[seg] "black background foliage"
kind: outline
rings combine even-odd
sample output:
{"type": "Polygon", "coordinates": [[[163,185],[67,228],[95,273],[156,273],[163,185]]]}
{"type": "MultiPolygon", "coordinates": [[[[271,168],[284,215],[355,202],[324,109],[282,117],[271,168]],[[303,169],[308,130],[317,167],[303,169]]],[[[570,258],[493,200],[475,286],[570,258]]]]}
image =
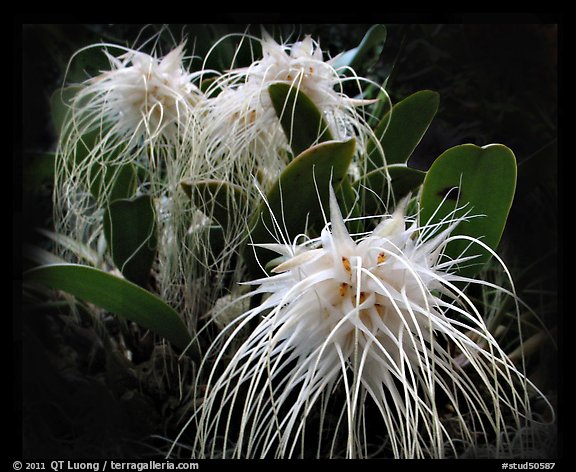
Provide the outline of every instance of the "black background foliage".
{"type": "MultiPolygon", "coordinates": [[[[424,88],[438,91],[442,100],[437,117],[409,163],[425,170],[433,159],[452,146],[468,142],[480,145],[498,142],[507,145],[515,152],[519,165],[517,193],[501,250],[514,272],[522,275],[528,267],[536,302],[550,328],[558,325],[558,255],[559,243],[557,214],[558,194],[557,120],[558,114],[558,28],[553,20],[529,16],[518,21],[471,23],[469,17],[452,24],[387,24],[388,37],[381,57],[366,74],[380,83],[388,76],[387,88],[394,102],[424,88]]],[[[16,431],[24,457],[126,457],[158,454],[150,435],[175,435],[178,408],[167,404],[176,395],[166,379],[142,381],[151,356],[145,352],[130,366],[114,364],[93,325],[74,325],[55,313],[14,312],[14,362],[16,431]]],[[[26,24],[20,30],[21,100],[20,105],[21,145],[15,154],[16,183],[22,194],[15,196],[16,242],[44,243],[35,228],[51,228],[51,175],[37,155],[55,149],[55,137],[50,120],[48,102],[50,95],[62,82],[68,59],[79,47],[102,40],[133,44],[144,26],[136,24],[26,24]]],[[[332,55],[357,45],[371,24],[278,24],[273,17],[266,29],[292,39],[311,33],[332,55]]],[[[242,32],[248,27],[243,23],[171,26],[175,39],[179,39],[183,31],[197,38],[195,53],[201,55],[210,45],[210,38],[229,32],[242,32]]],[[[546,386],[553,391],[555,383],[555,367],[548,363],[546,386]]],[[[17,263],[14,280],[18,280],[23,266],[17,263]]],[[[250,30],[258,34],[261,25],[252,25],[250,30]]]]}

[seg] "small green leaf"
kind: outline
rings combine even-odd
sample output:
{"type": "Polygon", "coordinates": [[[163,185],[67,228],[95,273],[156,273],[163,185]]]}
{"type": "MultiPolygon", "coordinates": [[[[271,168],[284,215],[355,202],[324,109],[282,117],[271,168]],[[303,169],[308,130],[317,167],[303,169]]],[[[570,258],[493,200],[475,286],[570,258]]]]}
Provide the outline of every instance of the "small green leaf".
{"type": "Polygon", "coordinates": [[[333,67],[338,70],[342,68],[349,67],[356,70],[362,67],[370,66],[378,59],[382,51],[387,35],[386,25],[378,24],[371,27],[367,32],[359,45],[356,47],[343,53],[334,60],[333,67]]]}
{"type": "MultiPolygon", "coordinates": [[[[453,234],[477,238],[494,251],[497,247],[504,229],[514,196],[516,184],[516,160],[512,151],[505,146],[496,144],[482,147],[470,144],[466,144],[451,148],[438,157],[428,171],[424,181],[421,197],[421,220],[424,225],[438,223],[458,207],[457,216],[461,216],[468,212],[472,215],[482,215],[459,224],[453,234]]],[[[472,244],[467,240],[455,240],[448,244],[445,253],[447,257],[454,258],[479,255],[461,268],[461,275],[472,276],[490,257],[490,253],[478,244],[472,244]]]]}
{"type": "Polygon", "coordinates": [[[185,349],[192,340],[183,322],[175,311],[156,296],[128,281],[91,267],[72,264],[55,264],[37,267],[25,273],[26,282],[37,282],[56,290],[61,290],[69,293],[80,299],[84,300],[127,320],[135,322],[142,327],[162,336],[180,349],[185,349]]]}
{"type": "MultiPolygon", "coordinates": [[[[322,209],[328,208],[330,184],[337,191],[341,182],[346,176],[355,148],[355,139],[345,141],[330,141],[313,146],[295,158],[285,169],[267,196],[266,200],[256,212],[251,222],[251,241],[255,244],[270,243],[281,241],[285,238],[291,239],[312,227],[321,228],[324,222],[322,209]],[[280,227],[279,229],[273,221],[273,217],[280,227]]],[[[274,255],[269,251],[248,246],[244,254],[251,272],[255,275],[259,274],[259,267],[254,257],[254,251],[263,268],[274,255]]]]}
{"type": "Polygon", "coordinates": [[[157,241],[156,226],[156,216],[151,196],[144,195],[133,199],[122,199],[111,202],[106,209],[103,220],[104,233],[110,249],[113,261],[127,279],[142,286],[146,284],[150,274],[150,270],[156,254],[157,241]]]}
{"type": "Polygon", "coordinates": [[[439,93],[427,90],[422,90],[411,95],[393,106],[391,110],[385,114],[375,130],[375,135],[380,142],[385,156],[385,163],[374,141],[368,141],[367,148],[369,171],[388,165],[406,163],[428,128],[437,111],[439,103],[439,93]]]}
{"type": "Polygon", "coordinates": [[[269,86],[269,92],[274,108],[289,142],[294,155],[299,155],[314,144],[332,140],[332,136],[324,119],[321,113],[311,99],[305,95],[302,91],[285,83],[276,83],[269,86]]]}
{"type": "Polygon", "coordinates": [[[226,231],[229,225],[229,220],[231,216],[231,212],[246,207],[246,194],[242,188],[229,182],[208,179],[204,180],[192,181],[186,180],[182,181],[181,185],[186,194],[191,198],[195,206],[199,209],[206,215],[210,217],[226,231]]]}

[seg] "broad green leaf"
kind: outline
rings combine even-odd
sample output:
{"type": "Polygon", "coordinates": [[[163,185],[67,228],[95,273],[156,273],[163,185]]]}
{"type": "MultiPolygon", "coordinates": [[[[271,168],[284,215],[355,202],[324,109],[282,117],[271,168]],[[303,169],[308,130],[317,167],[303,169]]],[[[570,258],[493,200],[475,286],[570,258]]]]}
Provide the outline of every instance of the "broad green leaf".
{"type": "Polygon", "coordinates": [[[225,230],[228,228],[231,212],[246,207],[246,195],[243,189],[236,185],[222,181],[208,179],[206,180],[191,181],[187,180],[181,182],[181,186],[186,193],[192,200],[196,207],[201,210],[204,214],[210,217],[225,230]]]}
{"type": "Polygon", "coordinates": [[[42,266],[32,269],[25,274],[25,281],[41,283],[53,289],[67,292],[78,298],[91,303],[120,317],[133,322],[165,338],[181,350],[186,349],[191,339],[186,327],[176,312],[160,299],[151,293],[130,282],[100,270],[86,266],[71,264],[54,264],[42,266]]]}
{"type": "MultiPolygon", "coordinates": [[[[250,239],[254,244],[271,243],[287,240],[291,240],[311,227],[322,228],[324,221],[322,209],[328,209],[330,184],[337,191],[341,182],[346,176],[355,148],[355,139],[345,141],[330,141],[313,146],[295,158],[285,169],[252,219],[250,239]]],[[[259,267],[254,258],[254,250],[263,268],[275,255],[270,251],[249,246],[245,250],[245,256],[252,274],[259,275],[259,267]]]]}
{"type": "Polygon", "coordinates": [[[369,171],[388,165],[406,163],[428,128],[437,111],[439,103],[439,94],[429,90],[423,90],[413,94],[394,105],[390,111],[385,114],[375,130],[375,135],[382,147],[385,157],[385,162],[373,139],[368,142],[367,149],[369,171]]]}
{"type": "Polygon", "coordinates": [[[391,195],[397,202],[410,193],[416,190],[422,183],[426,174],[425,172],[409,167],[403,164],[397,164],[386,167],[386,169],[376,169],[368,173],[362,178],[352,184],[355,189],[360,192],[364,203],[364,212],[367,214],[377,214],[387,210],[386,208],[382,208],[382,202],[386,203],[391,195]]]}
{"type": "Polygon", "coordinates": [[[337,69],[348,67],[357,70],[362,67],[365,69],[367,65],[370,65],[377,60],[381,53],[386,40],[387,32],[385,25],[378,24],[371,27],[367,32],[361,42],[358,46],[341,54],[334,60],[333,67],[337,69]]]}
{"type": "MultiPolygon", "coordinates": [[[[497,144],[484,147],[468,144],[451,148],[438,157],[432,165],[426,175],[421,196],[421,220],[423,224],[441,223],[443,219],[457,208],[456,215],[479,215],[459,224],[453,234],[477,238],[493,250],[497,248],[513,201],[516,184],[516,160],[512,151],[505,146],[497,144]]],[[[462,256],[480,256],[462,265],[461,274],[468,276],[474,275],[490,257],[490,253],[478,244],[472,244],[467,240],[455,240],[448,244],[445,253],[447,257],[456,258],[462,256]]]]}
{"type": "Polygon", "coordinates": [[[318,143],[333,140],[332,136],[324,119],[321,113],[311,99],[302,92],[286,83],[276,83],[269,86],[269,92],[274,108],[289,142],[294,155],[299,155],[311,146],[318,143]]]}
{"type": "Polygon", "coordinates": [[[127,199],[115,200],[108,205],[103,218],[104,233],[110,249],[113,261],[127,279],[144,287],[149,277],[150,270],[156,254],[157,241],[156,226],[156,216],[151,196],[144,195],[133,199],[127,199]]]}

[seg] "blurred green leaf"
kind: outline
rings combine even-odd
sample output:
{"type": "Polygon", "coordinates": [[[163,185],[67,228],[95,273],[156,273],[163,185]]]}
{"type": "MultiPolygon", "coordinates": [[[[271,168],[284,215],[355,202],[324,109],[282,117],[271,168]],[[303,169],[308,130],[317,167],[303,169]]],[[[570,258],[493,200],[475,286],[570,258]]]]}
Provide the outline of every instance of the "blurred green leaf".
{"type": "Polygon", "coordinates": [[[175,311],[156,296],[130,282],[97,269],[85,266],[72,264],[54,264],[42,266],[32,269],[25,274],[25,281],[43,284],[53,289],[67,292],[78,298],[91,303],[120,317],[133,322],[165,338],[181,350],[185,349],[190,342],[191,338],[183,322],[175,311]]]}
{"type": "Polygon", "coordinates": [[[302,92],[288,84],[282,83],[276,83],[269,86],[269,92],[274,108],[289,142],[294,155],[299,155],[314,144],[332,140],[333,139],[328,127],[321,113],[311,99],[302,92]]]}
{"type": "Polygon", "coordinates": [[[38,192],[38,189],[43,185],[48,184],[52,185],[54,178],[55,153],[51,152],[25,152],[25,165],[23,169],[22,183],[24,192],[38,192]]]}
{"type": "Polygon", "coordinates": [[[190,29],[190,37],[194,37],[194,56],[191,70],[198,70],[202,68],[206,70],[214,70],[222,72],[239,67],[247,67],[253,62],[254,58],[262,55],[260,42],[252,40],[244,34],[246,31],[245,26],[236,24],[216,24],[190,24],[186,26],[190,29]]]}
{"type": "Polygon", "coordinates": [[[375,136],[379,141],[384,151],[386,163],[384,162],[382,156],[373,140],[369,141],[367,146],[368,164],[369,171],[388,165],[406,163],[427,130],[437,111],[439,103],[439,94],[429,90],[423,90],[413,94],[394,105],[390,111],[385,114],[375,130],[375,136]]]}
{"type": "Polygon", "coordinates": [[[131,199],[115,200],[108,205],[103,218],[103,227],[105,236],[108,243],[113,261],[127,279],[142,286],[146,285],[150,274],[150,270],[156,254],[157,243],[156,224],[156,217],[152,197],[144,195],[131,199]]]}
{"type": "Polygon", "coordinates": [[[50,100],[52,121],[56,132],[59,137],[60,143],[66,147],[68,156],[73,156],[73,163],[80,163],[85,160],[95,146],[101,134],[101,130],[97,128],[91,130],[82,135],[81,139],[78,139],[74,144],[76,145],[75,149],[69,149],[70,143],[70,134],[72,129],[71,118],[71,102],[80,88],[79,86],[72,86],[56,90],[53,94],[50,100]]]}
{"type": "Polygon", "coordinates": [[[69,113],[72,100],[80,88],[80,86],[71,86],[58,89],[53,93],[50,99],[50,108],[53,126],[55,131],[58,136],[61,136],[63,128],[69,113]]]}
{"type": "Polygon", "coordinates": [[[91,177],[90,191],[96,200],[112,202],[121,199],[128,199],[134,196],[137,189],[138,182],[136,169],[134,165],[129,163],[121,165],[114,164],[104,165],[97,163],[90,168],[91,177]],[[106,198],[102,198],[104,194],[106,198]]]}
{"type": "Polygon", "coordinates": [[[369,214],[378,214],[386,211],[381,202],[387,203],[389,194],[397,201],[414,191],[421,185],[424,180],[426,173],[422,171],[408,167],[404,164],[396,164],[380,169],[376,169],[366,174],[363,178],[356,181],[351,185],[361,194],[364,202],[364,213],[369,214]]]}
{"type": "Polygon", "coordinates": [[[363,221],[360,217],[362,216],[360,201],[357,194],[357,190],[352,185],[349,178],[343,178],[339,187],[335,193],[338,202],[344,217],[345,218],[350,218],[353,220],[348,222],[348,227],[352,233],[359,233],[364,230],[363,221]]]}
{"type": "Polygon", "coordinates": [[[375,129],[386,114],[388,113],[392,106],[391,100],[385,88],[385,84],[377,88],[375,84],[369,86],[366,94],[366,98],[371,98],[374,94],[377,101],[368,119],[368,124],[371,129],[375,129]]]}
{"type": "Polygon", "coordinates": [[[244,191],[241,187],[227,182],[207,179],[203,180],[193,181],[185,180],[181,182],[181,186],[185,192],[192,200],[195,206],[199,209],[206,215],[210,217],[225,230],[228,228],[231,212],[242,208],[246,208],[246,196],[244,191]]]}
{"type": "Polygon", "coordinates": [[[75,54],[69,64],[66,77],[68,83],[80,83],[90,78],[97,76],[103,71],[110,70],[110,61],[104,52],[105,48],[111,54],[116,56],[125,52],[124,48],[113,46],[110,43],[107,48],[100,47],[91,47],[83,48],[75,54]]]}
{"type": "Polygon", "coordinates": [[[60,233],[57,233],[44,229],[37,230],[43,235],[62,248],[72,253],[78,260],[82,260],[92,266],[98,266],[102,261],[97,251],[93,250],[89,245],[70,237],[60,233]]]}
{"type": "Polygon", "coordinates": [[[362,68],[365,70],[375,62],[379,58],[386,40],[387,32],[385,25],[378,24],[371,27],[367,32],[361,42],[358,46],[339,55],[334,61],[333,66],[337,70],[342,68],[349,67],[355,70],[362,68]]]}
{"type": "MultiPolygon", "coordinates": [[[[462,216],[468,212],[472,215],[482,215],[460,223],[452,234],[469,236],[480,240],[493,250],[497,248],[513,201],[516,184],[516,160],[512,151],[505,146],[497,144],[481,147],[469,143],[449,149],[437,158],[426,174],[421,195],[421,220],[423,224],[434,224],[439,223],[456,209],[456,216],[462,216]]],[[[460,271],[462,275],[473,276],[490,257],[490,253],[478,244],[472,244],[467,240],[454,240],[448,244],[445,253],[446,257],[457,258],[464,256],[480,256],[464,264],[460,271]]]]}
{"type": "MultiPolygon", "coordinates": [[[[250,239],[254,244],[271,243],[292,239],[312,227],[321,228],[324,224],[322,209],[328,208],[329,192],[330,184],[337,191],[340,184],[346,176],[355,148],[355,139],[345,141],[329,141],[311,147],[298,156],[286,167],[260,207],[256,212],[250,224],[251,230],[250,239]]],[[[274,256],[272,252],[259,248],[254,248],[250,245],[244,250],[248,266],[253,275],[260,275],[260,268],[254,257],[254,252],[263,268],[274,256]]]]}
{"type": "MultiPolygon", "coordinates": [[[[66,149],[66,156],[73,159],[67,165],[79,164],[83,162],[94,150],[102,142],[102,137],[108,133],[110,125],[104,122],[93,124],[91,128],[79,137],[79,129],[74,129],[74,124],[72,120],[72,112],[71,105],[76,93],[82,88],[79,86],[70,86],[55,91],[52,95],[50,102],[52,122],[62,147],[66,149]],[[74,144],[76,148],[70,148],[74,144]]],[[[107,162],[112,162],[118,155],[126,150],[127,142],[118,142],[108,150],[107,162]]],[[[104,161],[100,158],[99,165],[101,166],[104,161]]],[[[101,168],[97,168],[95,172],[100,172],[101,168]]]]}

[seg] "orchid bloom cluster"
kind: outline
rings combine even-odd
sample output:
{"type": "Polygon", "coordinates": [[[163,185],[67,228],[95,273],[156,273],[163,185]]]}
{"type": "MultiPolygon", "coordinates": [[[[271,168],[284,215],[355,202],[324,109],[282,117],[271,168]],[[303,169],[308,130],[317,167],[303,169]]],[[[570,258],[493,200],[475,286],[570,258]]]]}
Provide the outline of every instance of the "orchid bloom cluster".
{"type": "MultiPolygon", "coordinates": [[[[111,68],[81,83],[69,106],[69,113],[58,150],[55,198],[57,231],[93,245],[98,244],[101,229],[99,209],[106,205],[113,179],[102,179],[103,169],[112,167],[117,175],[127,165],[135,166],[139,175],[146,175],[139,182],[138,192],[151,194],[155,198],[163,235],[159,251],[165,251],[158,268],[160,283],[168,291],[183,282],[185,293],[198,293],[208,285],[206,255],[215,260],[219,274],[225,272],[238,251],[251,212],[258,205],[262,189],[266,191],[288,162],[289,143],[267,93],[269,85],[280,82],[288,83],[307,93],[328,120],[336,137],[354,133],[366,134],[368,126],[362,127],[356,107],[370,102],[348,98],[341,90],[344,78],[324,59],[320,46],[309,37],[290,45],[280,45],[264,32],[261,42],[263,56],[248,67],[219,74],[209,70],[188,72],[183,42],[163,57],[129,49],[117,57],[108,52],[109,45],[103,46],[111,68]],[[199,255],[208,247],[206,239],[210,237],[211,215],[192,205],[180,187],[182,180],[197,182],[214,181],[237,186],[245,192],[245,205],[231,199],[223,254],[199,255]],[[211,84],[202,92],[202,79],[211,84]],[[87,156],[80,155],[88,147],[87,156]]],[[[187,311],[191,314],[198,307],[194,300],[187,311]]],[[[173,297],[164,291],[168,298],[178,297],[181,289],[177,286],[173,297]]],[[[210,207],[214,203],[207,201],[202,207],[210,207]]],[[[358,136],[359,141],[366,141],[366,137],[358,136]]]]}
{"type": "Polygon", "coordinates": [[[106,52],[112,69],[88,81],[88,85],[77,98],[82,101],[83,96],[95,95],[89,99],[95,108],[102,107],[102,116],[111,121],[111,125],[118,127],[114,134],[127,136],[132,140],[144,135],[146,141],[151,140],[158,136],[168,136],[174,134],[174,128],[187,126],[191,115],[190,111],[201,98],[199,91],[192,81],[194,75],[187,72],[183,67],[184,44],[180,44],[164,57],[160,59],[138,51],[130,51],[117,58],[106,52]]]}
{"type": "Polygon", "coordinates": [[[375,452],[365,423],[379,417],[381,447],[397,458],[452,457],[474,449],[496,436],[498,452],[503,453],[513,440],[508,427],[520,428],[530,422],[529,382],[507,357],[493,337],[471,299],[459,287],[459,282],[482,283],[452,275],[453,268],[466,260],[444,260],[442,250],[453,237],[451,232],[461,219],[443,221],[447,228],[419,226],[418,218],[406,216],[406,199],[370,233],[353,237],[348,232],[333,192],[330,201],[330,219],[319,238],[288,244],[267,245],[284,260],[273,269],[273,275],[253,282],[257,287],[250,296],[263,295],[262,304],[243,313],[223,331],[207,355],[215,358],[208,371],[203,405],[193,420],[198,431],[194,452],[199,457],[304,457],[308,454],[333,457],[364,458],[375,452]],[[245,339],[243,332],[255,319],[260,321],[245,339]],[[332,400],[340,390],[339,403],[332,400]],[[342,445],[336,438],[347,438],[342,445]],[[226,357],[232,345],[231,359],[226,357]]]}

